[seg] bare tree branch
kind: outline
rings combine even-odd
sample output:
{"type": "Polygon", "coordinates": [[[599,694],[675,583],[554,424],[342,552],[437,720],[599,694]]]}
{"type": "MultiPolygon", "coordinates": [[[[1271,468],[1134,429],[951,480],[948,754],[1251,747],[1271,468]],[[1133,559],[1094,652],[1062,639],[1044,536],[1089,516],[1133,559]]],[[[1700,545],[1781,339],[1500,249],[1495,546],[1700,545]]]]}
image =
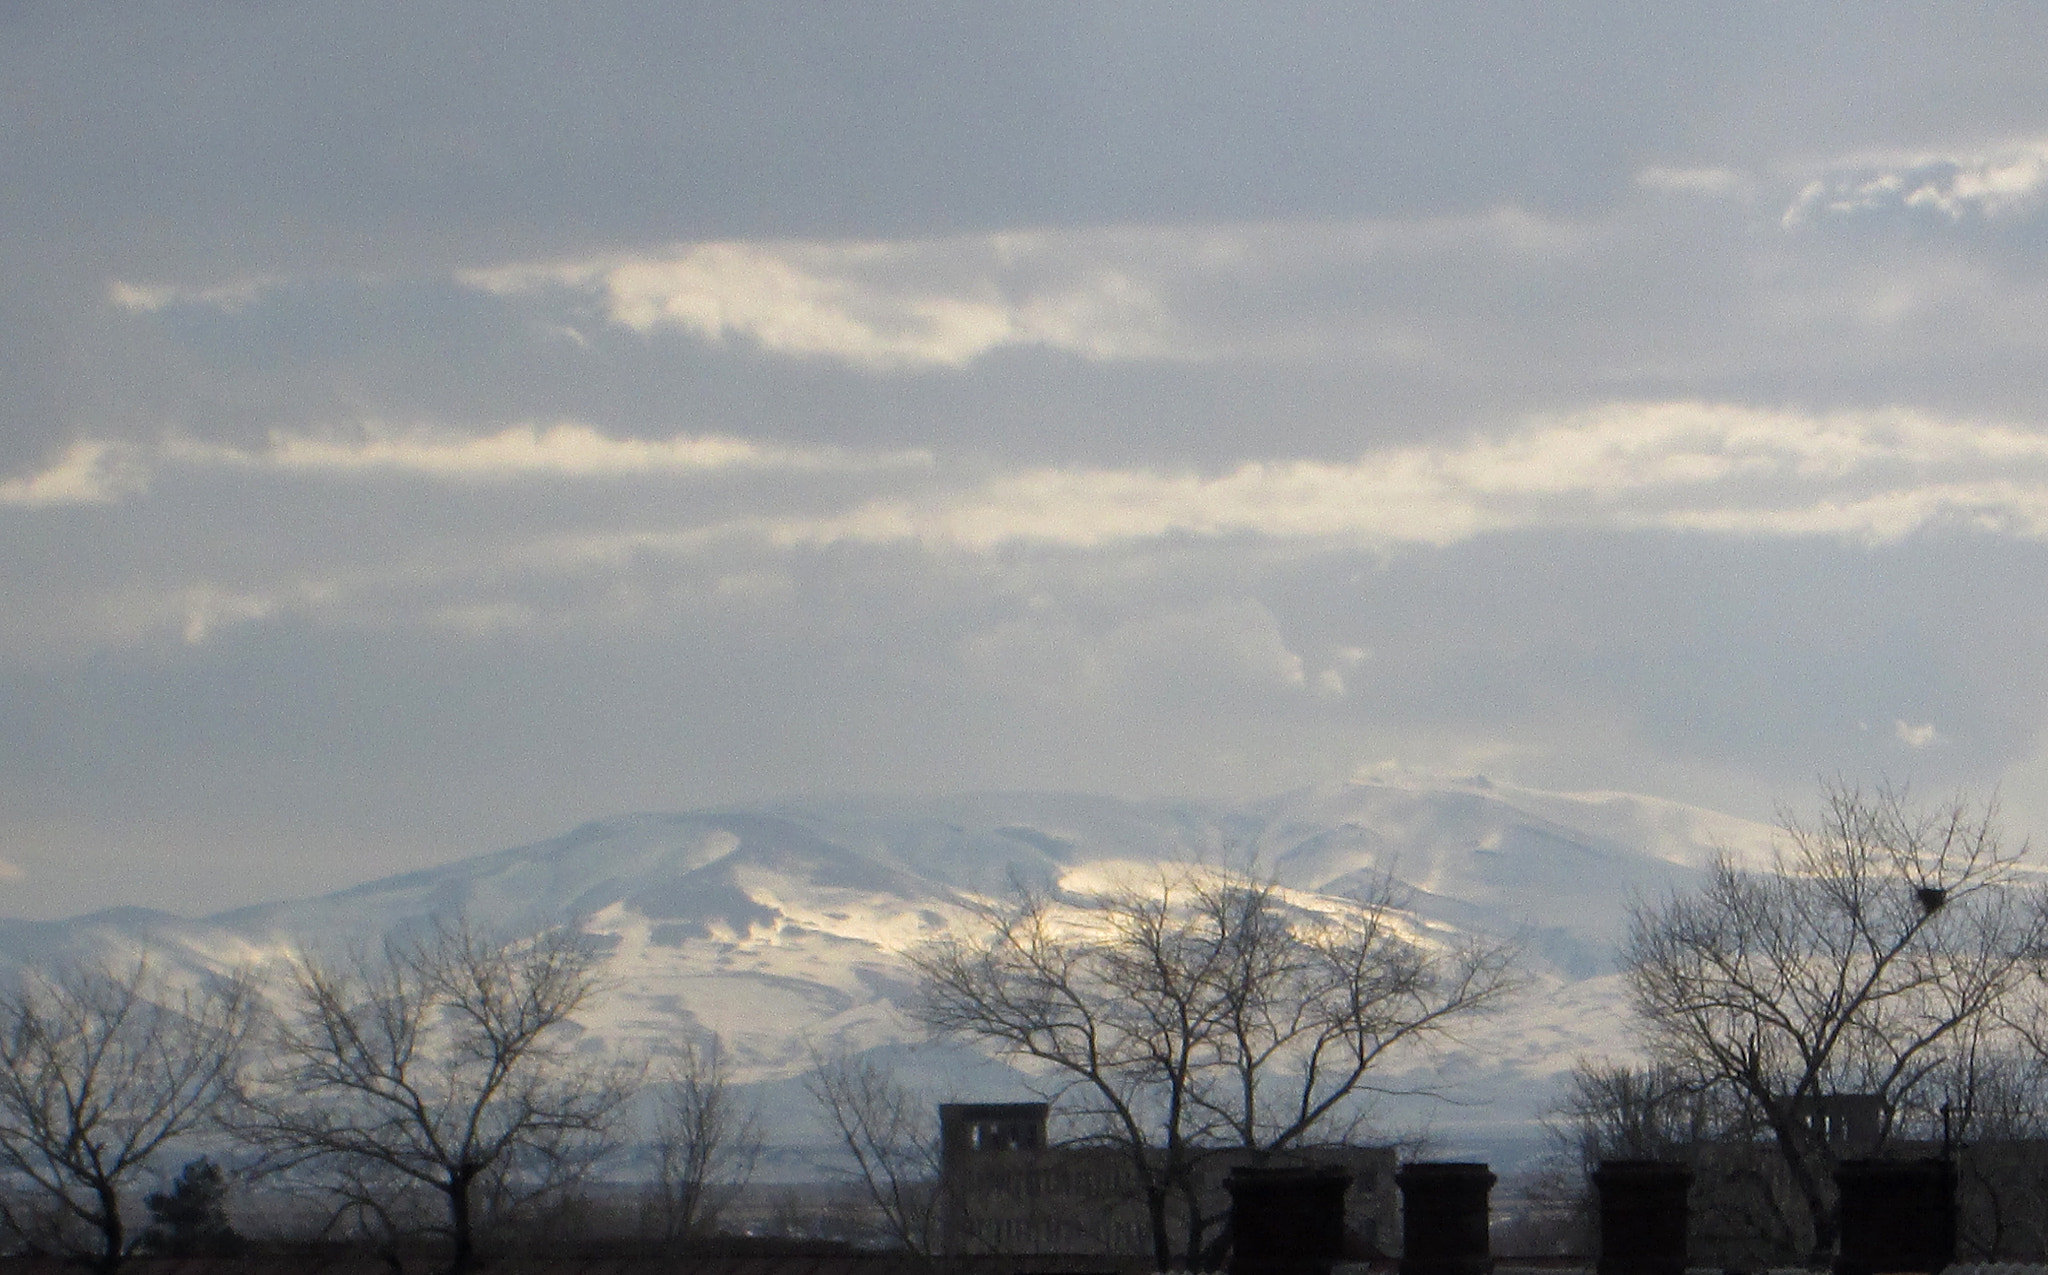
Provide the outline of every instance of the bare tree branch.
{"type": "Polygon", "coordinates": [[[703,1048],[687,1040],[654,1086],[656,1108],[654,1135],[655,1179],[650,1189],[650,1202],[660,1237],[671,1242],[716,1231],[721,1215],[751,1179],[763,1146],[758,1108],[742,1104],[732,1090],[731,1079],[719,1039],[714,1035],[703,1048]]]}
{"type": "Polygon", "coordinates": [[[930,1104],[904,1087],[872,1061],[843,1052],[825,1053],[814,1048],[804,1086],[828,1117],[854,1165],[854,1172],[892,1244],[924,1257],[934,1254],[939,1220],[939,1141],[930,1104]]]}
{"type": "Polygon", "coordinates": [[[920,1016],[927,1026],[1039,1063],[1064,1080],[1114,1144],[1125,1148],[1143,1195],[1160,1268],[1218,1257],[1206,1251],[1218,1221],[1200,1210],[1198,1165],[1221,1146],[1272,1154],[1305,1144],[1350,1110],[1371,1071],[1396,1050],[1440,1035],[1499,1002],[1511,989],[1509,949],[1489,945],[1442,946],[1405,932],[1390,883],[1362,900],[1291,901],[1275,884],[1234,874],[1187,870],[1079,900],[1019,887],[1011,901],[983,909],[979,933],[934,944],[912,956],[925,987],[920,1016]]]}
{"type": "Polygon", "coordinates": [[[578,1180],[613,1147],[610,1120],[632,1091],[628,1073],[580,1059],[570,1048],[574,1015],[597,993],[599,957],[583,936],[565,928],[509,940],[489,938],[460,921],[439,925],[418,940],[388,940],[381,953],[334,967],[309,958],[298,963],[290,1006],[280,1019],[266,1067],[237,1092],[236,1128],[281,1167],[318,1174],[360,1216],[390,1219],[368,1196],[371,1186],[408,1180],[439,1194],[453,1272],[467,1269],[474,1260],[479,1211],[501,1217],[578,1180]]]}
{"type": "Polygon", "coordinates": [[[2021,904],[2014,870],[2026,847],[2008,852],[2001,840],[1995,802],[1977,806],[1961,798],[1922,810],[1901,790],[1882,785],[1872,793],[1838,784],[1825,788],[1822,815],[1813,823],[1790,817],[1768,870],[1750,872],[1724,857],[1701,890],[1637,907],[1622,960],[1634,1007],[1662,1060],[1705,1083],[1730,1086],[1771,1130],[1808,1214],[1814,1260],[1824,1260],[1835,1245],[1830,1146],[1814,1129],[1815,1104],[1829,1092],[1878,1094],[1889,1119],[1941,1070],[1946,1059],[1996,1013],[2022,977],[2021,956],[2041,950],[2048,928],[2041,911],[2021,904]]]}
{"type": "Polygon", "coordinates": [[[235,976],[175,990],[144,958],[121,970],[87,963],[48,976],[28,971],[18,987],[0,995],[0,1167],[27,1185],[36,1204],[9,1211],[9,1224],[59,1251],[90,1255],[97,1270],[114,1271],[135,1247],[121,1216],[122,1190],[166,1143],[206,1126],[231,1083],[252,1021],[253,994],[247,977],[235,976]]]}

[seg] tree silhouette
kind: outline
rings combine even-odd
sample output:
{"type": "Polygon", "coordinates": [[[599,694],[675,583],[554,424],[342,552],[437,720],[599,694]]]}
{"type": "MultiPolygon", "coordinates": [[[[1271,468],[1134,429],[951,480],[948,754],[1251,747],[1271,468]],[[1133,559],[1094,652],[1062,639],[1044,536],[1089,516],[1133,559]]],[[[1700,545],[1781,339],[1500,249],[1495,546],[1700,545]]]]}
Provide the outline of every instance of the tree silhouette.
{"type": "Polygon", "coordinates": [[[341,1203],[338,1213],[389,1230],[392,1243],[412,1224],[410,1196],[423,1192],[439,1205],[438,1233],[451,1245],[450,1271],[472,1267],[481,1223],[556,1195],[583,1177],[613,1146],[610,1121],[632,1092],[629,1074],[574,1053],[574,1017],[598,992],[599,955],[585,936],[565,928],[509,939],[489,937],[460,920],[440,924],[420,938],[389,940],[381,953],[336,966],[304,959],[264,1064],[240,1091],[233,1111],[237,1129],[283,1169],[314,1175],[341,1203]]]}
{"type": "Polygon", "coordinates": [[[1272,883],[1238,874],[1189,869],[1083,896],[1019,888],[1010,901],[985,907],[977,933],[940,942],[912,955],[924,985],[919,1017],[933,1030],[985,1043],[1049,1071],[1102,1132],[1102,1140],[1125,1151],[1143,1197],[1159,1269],[1214,1262],[1218,1217],[1200,1209],[1198,1166],[1219,1147],[1267,1156],[1347,1133],[1371,1071],[1399,1051],[1443,1034],[1499,1002],[1512,988],[1509,948],[1421,934],[1403,914],[1390,881],[1358,899],[1298,898],[1272,883]]]}
{"type": "Polygon", "coordinates": [[[226,1214],[227,1180],[220,1167],[204,1156],[186,1163],[168,1191],[152,1193],[144,1200],[153,1222],[143,1236],[142,1248],[156,1255],[181,1258],[238,1256],[245,1245],[226,1214]]]}

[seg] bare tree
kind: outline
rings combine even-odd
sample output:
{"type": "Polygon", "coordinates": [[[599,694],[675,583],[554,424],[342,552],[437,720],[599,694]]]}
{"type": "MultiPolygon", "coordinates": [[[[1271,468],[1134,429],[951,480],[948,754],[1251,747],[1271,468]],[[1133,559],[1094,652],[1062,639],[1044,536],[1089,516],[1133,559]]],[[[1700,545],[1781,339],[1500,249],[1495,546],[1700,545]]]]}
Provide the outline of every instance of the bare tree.
{"type": "Polygon", "coordinates": [[[661,1239],[672,1242],[716,1231],[721,1214],[750,1182],[763,1146],[759,1109],[736,1096],[720,1040],[714,1035],[703,1048],[687,1040],[654,1087],[655,1125],[652,1146],[656,1164],[649,1202],[661,1239]]]}
{"type": "Polygon", "coordinates": [[[845,1052],[825,1053],[814,1050],[804,1085],[826,1114],[854,1166],[854,1174],[890,1243],[925,1257],[934,1253],[941,1217],[939,1190],[940,1148],[932,1104],[912,1092],[872,1060],[845,1052]]]}
{"type": "Polygon", "coordinates": [[[33,1245],[86,1257],[101,1271],[115,1271],[136,1245],[122,1218],[122,1195],[132,1179],[166,1145],[206,1126],[231,1083],[253,1017],[250,981],[239,976],[174,988],[145,957],[124,968],[80,963],[50,976],[27,971],[18,986],[0,994],[0,1165],[26,1188],[25,1197],[4,1204],[6,1224],[33,1245]]]}
{"type": "Polygon", "coordinates": [[[1124,1149],[1141,1190],[1159,1267],[1216,1261],[1209,1240],[1221,1218],[1203,1215],[1197,1167],[1218,1146],[1270,1156],[1347,1129],[1370,1072],[1397,1049],[1427,1041],[1500,1000],[1511,989],[1509,949],[1487,944],[1454,945],[1424,938],[1407,927],[1390,882],[1368,898],[1295,904],[1274,884],[1234,874],[1190,870],[1091,896],[1064,897],[1020,887],[1010,902],[985,908],[975,934],[940,942],[912,955],[925,987],[920,1016],[934,1030],[987,1043],[1048,1068],[1080,1099],[1106,1142],[1124,1149]]]}
{"type": "Polygon", "coordinates": [[[291,999],[277,1029],[268,1066],[241,1089],[236,1106],[237,1129],[282,1168],[315,1174],[348,1215],[393,1231],[403,1230],[402,1201],[392,1187],[409,1184],[438,1198],[452,1272],[473,1264],[480,1215],[501,1219],[578,1181],[612,1146],[610,1120],[632,1091],[628,1074],[573,1053],[574,1017],[598,992],[598,955],[584,936],[565,928],[509,940],[486,937],[463,921],[438,925],[422,938],[388,940],[380,954],[333,966],[309,958],[298,962],[291,999]]]}
{"type": "Polygon", "coordinates": [[[1813,1261],[1826,1260],[1836,1242],[1830,1142],[1816,1126],[1819,1101],[1829,1093],[1872,1093],[1882,1100],[1887,1119],[1942,1070],[1951,1047],[1994,1013],[2022,976],[2021,955],[2042,949],[2043,918],[2016,895],[2015,865],[2026,849],[2005,849],[1993,805],[1957,799],[1924,811],[1891,786],[1868,792],[1839,784],[1827,788],[1817,824],[1789,817],[1769,867],[1755,872],[1722,858],[1701,890],[1638,906],[1621,960],[1634,1006],[1660,1059],[1709,1084],[1725,1085],[1748,1104],[1776,1142],[1807,1216],[1813,1261]]]}
{"type": "MultiPolygon", "coordinates": [[[[2048,1248],[2048,1168],[2037,1153],[2048,1130],[2048,1074],[2043,1060],[2009,1030],[1986,1032],[1982,1041],[1955,1052],[1939,1085],[1931,1085],[1912,1115],[1918,1135],[1927,1140],[1940,1139],[1954,1158],[1958,1175],[1958,1250],[1986,1260],[2039,1254],[2048,1248]]],[[[2010,1014],[2024,1022],[2033,1017],[2034,1007],[2030,1003],[2010,1014]]]]}
{"type": "Polygon", "coordinates": [[[1581,1059],[1570,1073],[1567,1092],[1545,1120],[1553,1141],[1571,1157],[1575,1171],[1590,1172],[1603,1158],[1681,1160],[1692,1147],[1732,1132],[1740,1122],[1740,1113],[1699,1078],[1668,1064],[1640,1068],[1622,1064],[1581,1059]]]}
{"type": "Polygon", "coordinates": [[[1553,1148],[1543,1171],[1540,1192],[1559,1217],[1570,1215],[1582,1251],[1594,1241],[1597,1202],[1591,1175],[1605,1159],[1640,1159],[1682,1162],[1692,1167],[1697,1185],[1692,1204],[1695,1242],[1725,1249],[1734,1235],[1744,1237],[1737,1248],[1716,1254],[1711,1260],[1738,1267],[1794,1260],[1804,1255],[1797,1215],[1803,1207],[1789,1197],[1783,1175],[1774,1170],[1775,1156],[1749,1102],[1729,1085],[1711,1082],[1667,1062],[1640,1067],[1606,1061],[1580,1060],[1571,1071],[1565,1092],[1543,1120],[1553,1148]]]}

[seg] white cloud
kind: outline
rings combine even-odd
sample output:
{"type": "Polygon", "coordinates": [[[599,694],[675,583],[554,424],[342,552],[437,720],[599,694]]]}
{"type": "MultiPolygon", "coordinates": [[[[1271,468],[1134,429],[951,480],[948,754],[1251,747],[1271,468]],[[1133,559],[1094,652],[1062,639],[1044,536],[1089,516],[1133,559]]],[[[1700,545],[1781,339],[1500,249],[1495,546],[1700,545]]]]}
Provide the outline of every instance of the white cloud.
{"type": "Polygon", "coordinates": [[[173,439],[163,453],[173,460],[315,472],[389,471],[435,477],[489,479],[527,476],[604,477],[659,473],[686,473],[738,468],[842,470],[929,465],[930,456],[917,451],[862,456],[835,449],[788,449],[717,435],[679,435],[657,439],[615,438],[578,422],[548,425],[518,425],[485,436],[430,429],[395,431],[379,426],[327,438],[274,432],[266,449],[244,450],[173,439]]]}
{"type": "MultiPolygon", "coordinates": [[[[1347,547],[1446,546],[1489,534],[1537,528],[1600,528],[1886,544],[1938,527],[2023,539],[2048,539],[2048,433],[1898,410],[1826,414],[1685,401],[1611,404],[1582,412],[1533,416],[1510,432],[1373,450],[1350,460],[1249,461],[1218,473],[1056,465],[985,473],[918,453],[867,455],[785,450],[732,438],[613,439],[582,426],[517,427],[482,436],[362,431],[344,438],[277,435],[267,447],[239,450],[175,440],[156,449],[152,464],[258,475],[399,473],[447,483],[555,474],[579,480],[625,474],[715,474],[754,465],[818,470],[779,512],[733,516],[730,503],[608,504],[604,527],[574,524],[500,538],[489,548],[426,545],[405,561],[324,560],[301,571],[260,561],[239,576],[208,561],[184,578],[141,583],[99,627],[137,635],[169,632],[202,643],[226,626],[303,613],[327,622],[380,624],[410,616],[440,628],[476,633],[635,615],[701,595],[721,605],[787,593],[781,553],[833,545],[909,546],[941,554],[992,555],[1015,549],[1087,553],[1131,545],[1217,540],[1347,547]],[[668,576],[682,561],[709,566],[704,579],[668,576]]],[[[1283,684],[1331,696],[1353,690],[1364,648],[1330,648],[1309,664],[1267,630],[1239,650],[1283,684]]],[[[5,487],[18,503],[104,497],[108,462],[89,446],[47,472],[5,487]]],[[[1185,630],[1255,632],[1208,617],[1185,630]]]]}
{"type": "Polygon", "coordinates": [[[1987,481],[1904,487],[1850,499],[1820,498],[1810,503],[1772,507],[1697,508],[1669,511],[1656,521],[1670,527],[1730,534],[1787,537],[1824,537],[1874,544],[1894,543],[1931,526],[1953,526],[2024,539],[2048,539],[2048,484],[1987,481]]]}
{"type": "Polygon", "coordinates": [[[128,448],[105,440],[82,440],[70,446],[57,460],[43,470],[22,477],[0,480],[0,505],[35,507],[106,503],[141,489],[146,484],[146,472],[128,448]]]}
{"type": "MultiPolygon", "coordinates": [[[[1036,346],[1095,360],[1194,360],[1271,348],[1277,341],[1270,322],[1231,325],[1229,316],[1288,309],[1284,298],[1300,289],[1326,294],[1332,274],[1405,257],[1541,258],[1580,251],[1590,239],[1588,229],[1506,207],[1479,215],[1406,221],[1290,222],[1018,232],[906,241],[774,241],[686,244],[655,252],[578,260],[510,264],[458,274],[464,285],[507,297],[564,290],[582,294],[611,323],[642,333],[672,327],[714,344],[741,340],[772,354],[835,360],[873,372],[962,367],[1000,348],[1036,346]]],[[[1331,335],[1314,321],[1295,344],[1327,346],[1331,335]]],[[[1374,334],[1373,340],[1411,354],[1415,338],[1374,334]]]]}
{"type": "Polygon", "coordinates": [[[31,507],[110,502],[143,491],[156,472],[174,467],[190,470],[229,469],[344,476],[382,473],[451,481],[498,481],[538,477],[597,479],[644,475],[690,475],[732,470],[810,471],[848,473],[930,468],[933,457],[919,450],[861,453],[835,448],[787,448],[721,435],[677,435],[656,439],[616,438],[576,422],[542,425],[524,424],[481,435],[434,428],[397,429],[376,425],[323,435],[273,432],[265,447],[244,448],[173,435],[149,446],[88,439],[75,444],[45,470],[0,482],[0,504],[31,507]]]}
{"type": "Polygon", "coordinates": [[[1673,193],[1715,196],[1725,196],[1743,193],[1749,188],[1750,180],[1747,175],[1732,169],[1713,167],[1694,168],[1653,166],[1639,171],[1636,176],[1637,184],[1647,189],[1673,193]]]}
{"type": "Polygon", "coordinates": [[[1447,545],[1492,531],[1535,526],[1659,527],[1755,535],[1822,536],[1873,543],[1893,541],[1932,525],[1955,525],[2028,538],[2048,536],[2048,436],[2006,426],[1943,421],[1904,411],[1819,416],[1692,402],[1618,404],[1585,413],[1537,418],[1505,437],[1381,450],[1350,461],[1251,462],[1216,476],[1143,470],[1045,468],[1001,475],[978,485],[875,501],[840,515],[755,524],[744,528],[783,544],[916,541],[932,547],[985,551],[1009,544],[1037,543],[1077,548],[1176,536],[1233,536],[1447,545]]]}
{"type": "Polygon", "coordinates": [[[224,590],[203,585],[185,591],[182,636],[187,645],[201,645],[215,632],[223,627],[267,619],[279,611],[280,603],[272,598],[224,590]]]}
{"type": "Polygon", "coordinates": [[[1916,750],[1923,749],[1933,744],[1943,742],[1943,738],[1931,723],[1912,725],[1901,719],[1895,722],[1895,737],[1908,747],[1916,750]]]}
{"type": "Polygon", "coordinates": [[[961,366],[1003,346],[1041,346],[1095,359],[1167,357],[1174,349],[1160,300],[1128,273],[1106,263],[1035,279],[1009,278],[1028,237],[995,236],[978,240],[899,244],[711,243],[680,248],[670,255],[470,272],[461,277],[464,283],[503,295],[548,285],[597,288],[607,320],[639,332],[674,326],[710,342],[746,340],[771,353],[835,359],[876,370],[961,366]]]}
{"type": "Polygon", "coordinates": [[[1887,209],[1927,209],[1953,220],[1975,217],[1991,220],[2032,212],[2048,192],[2048,139],[2025,139],[1974,152],[1884,153],[1845,158],[1806,184],[1783,215],[1784,224],[1790,228],[1818,216],[1849,216],[1887,209]]]}
{"type": "Polygon", "coordinates": [[[108,299],[115,306],[131,314],[153,314],[175,306],[203,306],[230,313],[238,311],[260,299],[264,293],[282,284],[283,280],[274,276],[258,276],[224,283],[197,287],[167,284],[142,284],[116,280],[108,284],[108,299]]]}
{"type": "Polygon", "coordinates": [[[532,607],[513,602],[446,605],[432,613],[429,620],[434,626],[451,630],[472,637],[483,637],[502,632],[515,631],[532,627],[539,618],[532,607]]]}

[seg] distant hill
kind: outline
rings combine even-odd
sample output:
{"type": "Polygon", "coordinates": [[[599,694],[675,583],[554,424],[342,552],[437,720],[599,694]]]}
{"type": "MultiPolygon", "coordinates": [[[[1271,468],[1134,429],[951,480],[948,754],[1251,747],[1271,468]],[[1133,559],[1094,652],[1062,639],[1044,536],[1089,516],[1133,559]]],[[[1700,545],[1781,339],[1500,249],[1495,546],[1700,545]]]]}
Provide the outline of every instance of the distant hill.
{"type": "Polygon", "coordinates": [[[1085,879],[1183,861],[1252,869],[1293,889],[1338,896],[1370,889],[1387,872],[1405,886],[1416,919],[1435,928],[1519,939],[1532,983],[1529,994],[1441,1057],[1408,1059],[1409,1080],[1454,1085],[1480,1105],[1436,1117],[1449,1125],[1525,1122],[1577,1055],[1628,1049],[1611,958],[1632,898],[1690,886],[1717,850],[1752,856],[1768,845],[1770,829],[1713,812],[1635,795],[1546,793],[1472,779],[1344,784],[1240,803],[1132,801],[1089,795],[1006,793],[923,800],[842,798],[606,818],[545,841],[317,896],[192,919],[128,908],[57,922],[0,921],[0,960],[45,963],[68,953],[126,953],[146,947],[192,971],[273,960],[297,949],[339,952],[431,915],[463,912],[491,926],[522,927],[570,921],[608,940],[615,990],[585,1021],[587,1048],[657,1053],[683,1033],[718,1032],[746,1081],[778,1088],[804,1066],[808,1041],[889,1050],[940,1087],[990,1083],[991,1075],[954,1051],[922,1049],[903,1012],[915,990],[901,953],[956,923],[966,897],[1002,893],[1011,880],[1085,879]]]}

